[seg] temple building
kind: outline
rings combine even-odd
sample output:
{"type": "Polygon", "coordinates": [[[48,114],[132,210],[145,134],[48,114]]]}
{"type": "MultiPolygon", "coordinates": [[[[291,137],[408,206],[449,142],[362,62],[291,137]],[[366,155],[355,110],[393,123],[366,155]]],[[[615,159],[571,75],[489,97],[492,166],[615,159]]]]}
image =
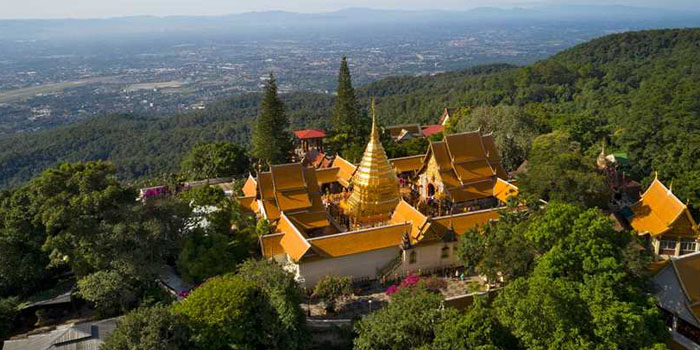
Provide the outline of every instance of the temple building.
{"type": "Polygon", "coordinates": [[[699,236],[698,227],[686,204],[682,202],[665,186],[656,178],[642,195],[640,200],[631,206],[625,215],[630,225],[637,233],[648,237],[650,245],[655,255],[664,258],[675,257],[699,251],[700,246],[698,242],[699,236]]]}
{"type": "Polygon", "coordinates": [[[337,155],[328,168],[314,168],[297,163],[271,166],[271,170],[249,177],[243,188],[244,196],[238,198],[240,203],[271,223],[274,232],[260,237],[262,255],[278,262],[294,273],[303,286],[312,287],[326,275],[350,276],[355,280],[383,279],[419,271],[425,273],[459,265],[455,247],[460,235],[492,220],[498,220],[508,198],[518,194],[517,188],[506,180],[491,135],[482,136],[477,132],[445,136],[443,141],[431,144],[425,155],[388,159],[379,139],[376,116],[373,112],[372,134],[361,161],[357,166],[337,155]],[[447,194],[450,199],[448,204],[434,198],[438,192],[447,194]],[[435,191],[432,196],[425,195],[429,184],[435,191]]]}

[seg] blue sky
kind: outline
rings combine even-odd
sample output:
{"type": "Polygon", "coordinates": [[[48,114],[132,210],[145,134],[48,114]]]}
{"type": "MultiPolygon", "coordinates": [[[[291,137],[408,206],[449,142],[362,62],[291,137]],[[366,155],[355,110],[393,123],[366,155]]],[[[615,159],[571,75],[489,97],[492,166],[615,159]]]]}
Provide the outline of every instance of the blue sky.
{"type": "MultiPolygon", "coordinates": [[[[81,18],[150,15],[164,16],[169,15],[218,15],[253,11],[282,10],[297,12],[327,12],[349,7],[363,7],[412,10],[435,9],[463,10],[483,6],[499,6],[503,7],[526,6],[555,3],[560,4],[573,3],[565,0],[394,0],[0,0],[0,18],[81,18]]],[[[575,4],[616,4],[637,6],[685,9],[696,9],[700,0],[578,0],[575,4]]]]}

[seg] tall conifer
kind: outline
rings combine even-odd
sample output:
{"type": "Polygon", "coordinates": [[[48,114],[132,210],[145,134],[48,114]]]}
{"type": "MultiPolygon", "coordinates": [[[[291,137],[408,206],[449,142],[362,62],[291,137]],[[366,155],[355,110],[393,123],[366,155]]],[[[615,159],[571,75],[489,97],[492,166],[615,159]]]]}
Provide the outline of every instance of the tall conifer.
{"type": "Polygon", "coordinates": [[[261,106],[261,112],[254,126],[252,138],[252,154],[261,161],[276,164],[287,162],[292,146],[290,136],[287,130],[289,122],[286,116],[284,106],[277,94],[276,80],[271,73],[266,86],[261,106]]]}
{"type": "Polygon", "coordinates": [[[352,83],[346,57],[343,57],[339,71],[337,93],[335,104],[333,108],[331,116],[332,126],[334,134],[347,133],[350,138],[354,141],[358,138],[363,138],[363,134],[366,130],[365,126],[362,120],[362,115],[359,108],[352,83]]]}

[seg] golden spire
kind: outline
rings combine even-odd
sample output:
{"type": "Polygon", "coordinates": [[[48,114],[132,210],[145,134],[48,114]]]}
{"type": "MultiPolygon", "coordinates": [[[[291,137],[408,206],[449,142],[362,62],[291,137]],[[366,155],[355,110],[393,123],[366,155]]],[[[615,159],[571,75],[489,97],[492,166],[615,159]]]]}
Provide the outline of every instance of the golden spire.
{"type": "Polygon", "coordinates": [[[342,205],[347,215],[354,217],[357,222],[375,221],[379,218],[384,217],[388,218],[400,200],[398,184],[398,180],[379,139],[379,134],[376,119],[376,110],[373,98],[372,101],[372,128],[370,138],[360,164],[355,174],[351,180],[352,188],[352,194],[342,205]]]}

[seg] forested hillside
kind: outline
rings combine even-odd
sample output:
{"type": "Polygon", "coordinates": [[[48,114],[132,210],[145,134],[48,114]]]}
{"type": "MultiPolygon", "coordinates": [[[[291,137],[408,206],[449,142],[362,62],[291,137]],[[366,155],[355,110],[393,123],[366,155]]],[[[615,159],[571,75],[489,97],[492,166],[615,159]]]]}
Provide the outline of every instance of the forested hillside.
{"type": "MultiPolygon", "coordinates": [[[[599,152],[604,139],[609,151],[627,151],[634,166],[634,175],[640,179],[648,178],[656,170],[664,181],[673,181],[674,192],[691,203],[700,201],[700,88],[700,29],[681,29],[624,33],[607,36],[575,47],[528,67],[519,68],[506,65],[495,65],[425,77],[404,77],[390,78],[359,88],[358,95],[361,103],[367,103],[370,96],[376,96],[380,121],[387,124],[408,122],[435,123],[444,107],[467,107],[466,114],[481,106],[497,115],[505,110],[519,118],[526,118],[534,123],[532,130],[542,133],[558,130],[564,131],[592,157],[599,152]]],[[[0,188],[20,184],[44,169],[61,161],[108,159],[116,164],[119,176],[125,179],[152,177],[177,170],[180,159],[188,149],[199,142],[213,140],[248,141],[250,134],[250,123],[258,111],[259,95],[247,95],[222,101],[199,113],[162,119],[148,119],[126,116],[105,116],[75,125],[41,133],[21,135],[0,139],[0,188]]],[[[329,95],[295,94],[283,96],[292,127],[327,126],[332,99],[329,95]]]]}

